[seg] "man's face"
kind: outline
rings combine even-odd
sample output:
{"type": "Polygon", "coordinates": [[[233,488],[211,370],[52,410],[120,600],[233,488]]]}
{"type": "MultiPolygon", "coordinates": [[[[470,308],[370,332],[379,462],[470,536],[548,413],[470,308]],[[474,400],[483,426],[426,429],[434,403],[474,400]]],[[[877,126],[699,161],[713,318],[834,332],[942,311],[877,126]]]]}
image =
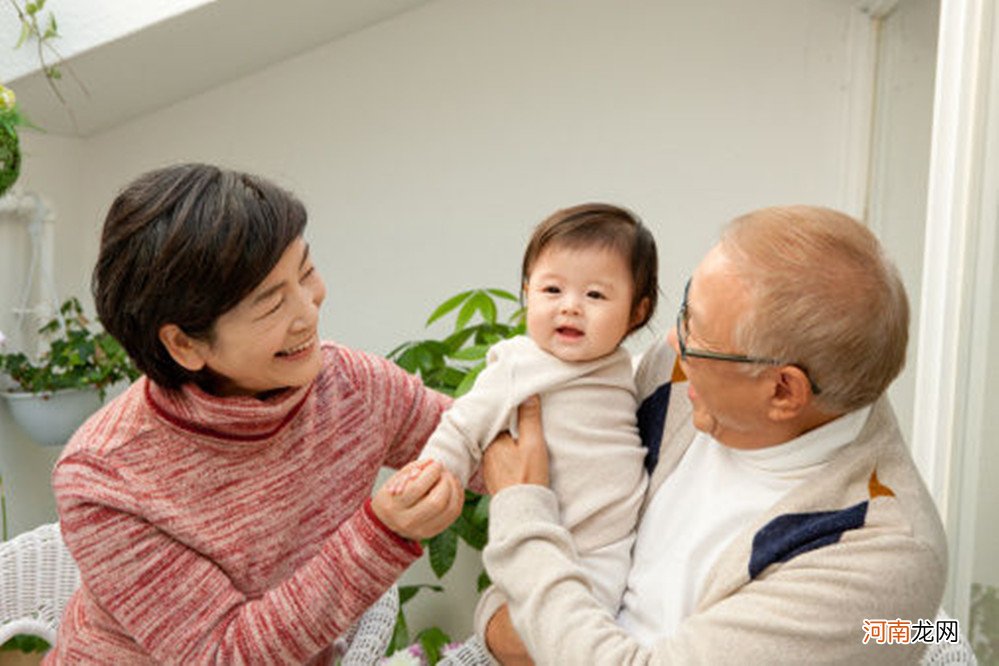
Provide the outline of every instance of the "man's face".
{"type": "MultiPolygon", "coordinates": [[[[777,443],[769,440],[768,404],[773,390],[772,371],[766,368],[756,377],[746,374],[745,364],[715,359],[689,357],[680,361],[688,380],[688,393],[693,406],[693,423],[696,428],[709,434],[722,444],[739,449],[761,448],[777,443]]],[[[750,299],[745,284],[736,274],[730,261],[717,245],[708,254],[694,272],[688,290],[685,345],[689,348],[725,354],[743,354],[746,350],[736,349],[733,341],[736,324],[750,306],[750,299]]],[[[675,326],[668,334],[668,339],[676,354],[681,354],[675,326]]]]}

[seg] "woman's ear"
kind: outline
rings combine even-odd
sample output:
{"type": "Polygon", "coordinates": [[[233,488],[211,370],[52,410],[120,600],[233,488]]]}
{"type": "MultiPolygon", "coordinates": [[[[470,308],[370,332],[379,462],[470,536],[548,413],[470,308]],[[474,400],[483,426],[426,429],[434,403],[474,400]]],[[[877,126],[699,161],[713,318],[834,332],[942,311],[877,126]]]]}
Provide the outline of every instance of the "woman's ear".
{"type": "Polygon", "coordinates": [[[631,318],[629,330],[634,331],[647,318],[650,305],[650,299],[644,296],[635,308],[631,318]]]}
{"type": "Polygon", "coordinates": [[[158,337],[171,356],[179,365],[192,372],[200,371],[207,364],[202,351],[203,344],[187,335],[180,327],[174,324],[165,324],[159,329],[158,337]]]}

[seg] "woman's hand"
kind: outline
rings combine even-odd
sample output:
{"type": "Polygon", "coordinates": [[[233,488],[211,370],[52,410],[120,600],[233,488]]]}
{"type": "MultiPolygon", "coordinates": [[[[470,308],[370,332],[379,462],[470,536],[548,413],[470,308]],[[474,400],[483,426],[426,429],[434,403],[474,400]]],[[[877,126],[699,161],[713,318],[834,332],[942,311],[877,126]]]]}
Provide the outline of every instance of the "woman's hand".
{"type": "Polygon", "coordinates": [[[464,490],[458,478],[437,461],[420,460],[411,462],[395,473],[374,495],[371,506],[377,517],[390,529],[402,537],[413,540],[427,539],[436,535],[448,527],[460,514],[464,501],[464,490]]]}
{"type": "Polygon", "coordinates": [[[485,635],[487,647],[497,661],[506,666],[533,666],[533,661],[529,655],[519,635],[513,626],[509,614],[508,608],[505,603],[492,617],[487,624],[485,635]]]}
{"type": "Polygon", "coordinates": [[[518,425],[519,437],[516,441],[507,433],[500,434],[487,448],[484,454],[482,463],[483,475],[487,488],[492,495],[512,485],[525,484],[549,485],[549,466],[548,453],[542,426],[540,401],[537,396],[532,396],[518,407],[518,425]]]}

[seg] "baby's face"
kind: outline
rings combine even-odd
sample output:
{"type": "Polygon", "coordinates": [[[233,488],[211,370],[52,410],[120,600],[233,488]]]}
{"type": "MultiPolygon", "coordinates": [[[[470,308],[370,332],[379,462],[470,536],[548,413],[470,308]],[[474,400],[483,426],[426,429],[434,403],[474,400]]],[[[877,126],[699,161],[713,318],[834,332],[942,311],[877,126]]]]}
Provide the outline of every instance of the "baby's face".
{"type": "Polygon", "coordinates": [[[569,248],[556,246],[547,248],[541,253],[532,268],[526,284],[528,334],[540,348],[565,361],[584,361],[596,359],[614,351],[632,326],[631,308],[633,287],[629,266],[619,252],[603,248],[569,248]]]}

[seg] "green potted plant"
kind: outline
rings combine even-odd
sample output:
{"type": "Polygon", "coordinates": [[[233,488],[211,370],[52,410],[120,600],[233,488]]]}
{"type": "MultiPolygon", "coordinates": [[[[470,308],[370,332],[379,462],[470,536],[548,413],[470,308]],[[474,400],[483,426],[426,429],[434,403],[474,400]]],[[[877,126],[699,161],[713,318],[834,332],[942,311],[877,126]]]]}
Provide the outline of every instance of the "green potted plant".
{"type": "MultiPolygon", "coordinates": [[[[486,364],[485,358],[489,348],[501,340],[525,333],[524,311],[515,295],[502,289],[472,289],[452,296],[439,305],[426,321],[427,327],[450,316],[454,316],[454,324],[450,333],[439,339],[428,339],[405,342],[386,356],[408,372],[418,375],[426,386],[457,398],[468,391],[486,364]],[[504,305],[515,309],[505,319],[499,316],[504,305]]],[[[488,532],[489,497],[467,490],[462,512],[454,524],[440,534],[424,542],[429,563],[434,574],[440,579],[451,569],[456,559],[459,539],[475,550],[481,551],[485,545],[488,532]]],[[[437,663],[451,643],[452,638],[436,626],[420,629],[412,637],[402,606],[422,590],[441,592],[443,588],[435,583],[399,586],[401,604],[393,636],[386,653],[396,656],[391,663],[408,666],[437,663]]],[[[479,593],[489,585],[489,578],[483,570],[476,581],[476,588],[479,593]]]]}
{"type": "Polygon", "coordinates": [[[22,352],[0,352],[0,371],[8,386],[0,393],[6,401],[14,420],[37,442],[48,445],[63,445],[75,429],[104,402],[108,388],[117,383],[137,379],[139,373],[120,344],[105,331],[92,329],[78,299],[71,297],[62,304],[57,315],[39,329],[39,333],[48,345],[48,349],[34,360],[22,352]]]}

